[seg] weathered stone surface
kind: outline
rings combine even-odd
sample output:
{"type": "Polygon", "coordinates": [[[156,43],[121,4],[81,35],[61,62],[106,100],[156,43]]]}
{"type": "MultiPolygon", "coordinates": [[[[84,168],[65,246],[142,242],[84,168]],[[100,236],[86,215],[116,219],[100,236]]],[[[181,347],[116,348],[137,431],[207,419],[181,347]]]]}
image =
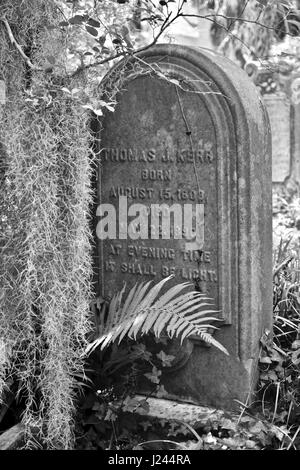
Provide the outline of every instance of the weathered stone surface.
{"type": "Polygon", "coordinates": [[[118,209],[119,196],[127,194],[129,207],[134,203],[148,205],[155,204],[204,204],[204,240],[200,240],[197,251],[186,250],[186,239],[121,239],[118,232],[114,240],[99,241],[98,260],[100,285],[99,289],[103,299],[108,299],[126,283],[128,289],[136,282],[160,279],[174,272],[174,283],[191,281],[192,287],[208,293],[221,313],[223,321],[215,336],[230,352],[229,358],[213,348],[204,347],[196,341],[188,362],[174,374],[172,367],[163,373],[163,381],[169,397],[204,405],[234,408],[236,399],[245,402],[255,383],[256,364],[260,337],[265,327],[271,328],[272,315],[271,258],[272,243],[271,198],[271,168],[270,129],[265,108],[254,85],[243,71],[229,60],[209,50],[197,50],[183,46],[159,45],[147,51],[135,62],[118,64],[105,79],[104,85],[112,87],[115,82],[122,91],[117,96],[118,104],[114,113],[106,113],[102,122],[98,204],[111,203],[118,209]],[[119,82],[122,72],[125,80],[119,82]]]}
{"type": "Polygon", "coordinates": [[[272,181],[276,183],[282,183],[290,176],[291,168],[291,109],[290,102],[284,94],[267,94],[264,98],[271,124],[272,138],[272,158],[273,162],[272,167],[272,181]]]}
{"type": "MultiPolygon", "coordinates": [[[[185,403],[179,403],[178,401],[161,399],[153,397],[148,397],[141,395],[137,395],[134,397],[138,400],[146,399],[149,409],[145,410],[141,407],[138,407],[134,412],[140,415],[145,415],[150,418],[173,420],[179,420],[192,425],[198,424],[198,426],[204,427],[216,421],[219,422],[223,417],[228,417],[228,413],[223,411],[223,410],[196,405],[185,403]]],[[[237,422],[240,414],[234,413],[230,414],[232,421],[237,422]]]]}
{"type": "Polygon", "coordinates": [[[251,76],[261,93],[265,102],[271,125],[272,137],[272,180],[275,186],[285,184],[287,188],[295,189],[300,183],[300,135],[299,131],[300,121],[300,80],[299,69],[288,61],[281,60],[276,72],[267,65],[265,66],[255,62],[248,63],[245,68],[246,72],[251,76]]]}
{"type": "Polygon", "coordinates": [[[292,148],[292,167],[291,171],[297,184],[300,185],[300,134],[299,130],[300,126],[300,78],[299,74],[291,81],[291,88],[292,110],[293,108],[292,116],[293,120],[292,143],[293,143],[292,148]]]}

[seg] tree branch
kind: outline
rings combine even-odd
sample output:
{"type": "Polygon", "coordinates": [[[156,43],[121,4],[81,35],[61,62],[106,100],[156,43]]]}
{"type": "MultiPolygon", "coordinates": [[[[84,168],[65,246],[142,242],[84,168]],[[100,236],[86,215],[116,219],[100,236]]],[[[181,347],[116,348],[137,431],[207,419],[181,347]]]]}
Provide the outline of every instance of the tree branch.
{"type": "Polygon", "coordinates": [[[17,50],[29,68],[33,69],[34,70],[41,70],[41,69],[34,65],[29,58],[24,52],[22,48],[15,39],[9,24],[6,18],[0,18],[6,29],[9,39],[11,43],[17,50]]]}
{"type": "MultiPolygon", "coordinates": [[[[156,44],[158,40],[165,30],[177,19],[181,16],[178,12],[174,18],[170,19],[171,14],[170,12],[164,21],[160,28],[160,30],[151,43],[144,46],[134,51],[127,52],[129,53],[127,54],[133,56],[139,53],[147,50],[151,47],[156,44]]],[[[99,61],[80,67],[71,74],[72,78],[73,77],[88,69],[101,65],[102,65],[120,57],[126,57],[126,53],[124,50],[117,53],[99,61]]]]}
{"type": "MultiPolygon", "coordinates": [[[[229,29],[231,28],[227,28],[216,21],[217,17],[228,20],[232,20],[232,22],[230,26],[237,21],[239,21],[245,23],[254,24],[258,26],[262,27],[268,30],[271,30],[276,31],[276,27],[272,26],[269,26],[256,20],[252,20],[244,18],[240,16],[236,17],[232,16],[228,16],[221,14],[216,14],[202,15],[185,13],[180,16],[183,16],[187,18],[192,18],[205,19],[214,23],[218,26],[222,27],[225,31],[230,32],[229,29]]],[[[286,32],[287,35],[292,36],[294,36],[290,33],[286,32]]]]}

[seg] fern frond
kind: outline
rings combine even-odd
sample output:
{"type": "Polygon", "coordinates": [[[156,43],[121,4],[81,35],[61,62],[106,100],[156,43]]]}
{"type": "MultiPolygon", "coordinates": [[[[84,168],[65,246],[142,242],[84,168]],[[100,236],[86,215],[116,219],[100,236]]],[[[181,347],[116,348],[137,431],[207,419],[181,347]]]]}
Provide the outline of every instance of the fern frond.
{"type": "Polygon", "coordinates": [[[151,282],[137,284],[131,289],[126,299],[122,303],[125,287],[112,298],[109,309],[106,323],[99,337],[87,347],[86,352],[90,353],[99,346],[102,350],[111,344],[116,342],[120,343],[126,336],[136,341],[138,335],[143,335],[152,331],[156,337],[160,336],[165,329],[170,338],[180,337],[182,342],[188,337],[197,335],[205,342],[214,346],[226,354],[228,354],[227,350],[206,330],[211,329],[218,329],[209,323],[220,320],[212,315],[218,312],[212,308],[212,304],[206,301],[212,300],[199,292],[182,292],[191,284],[183,283],[173,286],[161,296],[159,295],[163,287],[173,276],[169,276],[149,288],[151,282]]]}

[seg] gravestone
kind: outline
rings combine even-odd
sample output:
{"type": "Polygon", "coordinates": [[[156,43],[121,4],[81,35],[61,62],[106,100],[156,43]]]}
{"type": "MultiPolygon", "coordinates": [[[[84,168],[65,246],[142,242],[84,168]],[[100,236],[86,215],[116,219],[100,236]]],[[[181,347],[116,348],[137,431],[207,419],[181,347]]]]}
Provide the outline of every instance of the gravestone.
{"type": "MultiPolygon", "coordinates": [[[[236,399],[244,402],[255,385],[260,338],[265,328],[271,329],[272,317],[272,236],[270,127],[264,106],[254,85],[244,71],[229,60],[209,50],[197,50],[186,46],[158,45],[145,52],[136,59],[118,63],[103,80],[102,90],[116,91],[117,105],[114,112],[106,111],[101,121],[97,211],[98,256],[96,263],[98,267],[100,296],[107,301],[126,284],[127,293],[134,283],[152,280],[156,282],[171,274],[175,275],[168,285],[190,281],[190,289],[209,294],[220,313],[219,329],[214,335],[229,351],[229,356],[193,338],[186,346],[186,356],[173,367],[164,369],[162,379],[168,397],[198,404],[234,408],[236,399]],[[175,233],[180,223],[179,210],[184,216],[188,206],[192,210],[196,224],[191,232],[175,233]],[[115,207],[116,231],[111,225],[108,239],[103,239],[104,221],[108,208],[103,203],[115,207]],[[150,215],[154,204],[171,224],[154,231],[150,215]],[[142,211],[147,207],[140,224],[134,225],[136,210],[142,211]]],[[[105,91],[101,94],[102,100],[107,98],[105,91]]]]}
{"type": "Polygon", "coordinates": [[[272,180],[275,186],[280,186],[284,185],[296,188],[300,183],[300,135],[299,131],[300,121],[300,73],[299,68],[291,64],[291,61],[285,61],[281,59],[277,68],[271,68],[269,64],[264,65],[254,61],[249,63],[245,66],[245,70],[251,77],[258,88],[262,96],[267,109],[270,121],[272,134],[272,180]]]}
{"type": "Polygon", "coordinates": [[[284,183],[291,173],[291,106],[289,101],[285,95],[281,93],[274,93],[272,94],[265,95],[264,99],[270,120],[272,136],[273,162],[272,169],[272,181],[275,183],[284,183]]]}

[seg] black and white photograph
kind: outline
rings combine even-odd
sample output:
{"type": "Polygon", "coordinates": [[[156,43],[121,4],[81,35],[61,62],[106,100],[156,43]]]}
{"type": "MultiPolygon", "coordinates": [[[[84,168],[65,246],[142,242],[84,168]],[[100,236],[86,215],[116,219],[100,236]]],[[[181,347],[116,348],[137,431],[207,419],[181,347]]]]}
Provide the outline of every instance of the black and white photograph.
{"type": "Polygon", "coordinates": [[[248,456],[250,451],[300,451],[300,0],[0,0],[0,451],[24,451],[17,455],[38,455],[42,451],[76,451],[73,457],[100,450],[102,461],[111,466],[141,468],[200,465],[204,456],[248,456]]]}

